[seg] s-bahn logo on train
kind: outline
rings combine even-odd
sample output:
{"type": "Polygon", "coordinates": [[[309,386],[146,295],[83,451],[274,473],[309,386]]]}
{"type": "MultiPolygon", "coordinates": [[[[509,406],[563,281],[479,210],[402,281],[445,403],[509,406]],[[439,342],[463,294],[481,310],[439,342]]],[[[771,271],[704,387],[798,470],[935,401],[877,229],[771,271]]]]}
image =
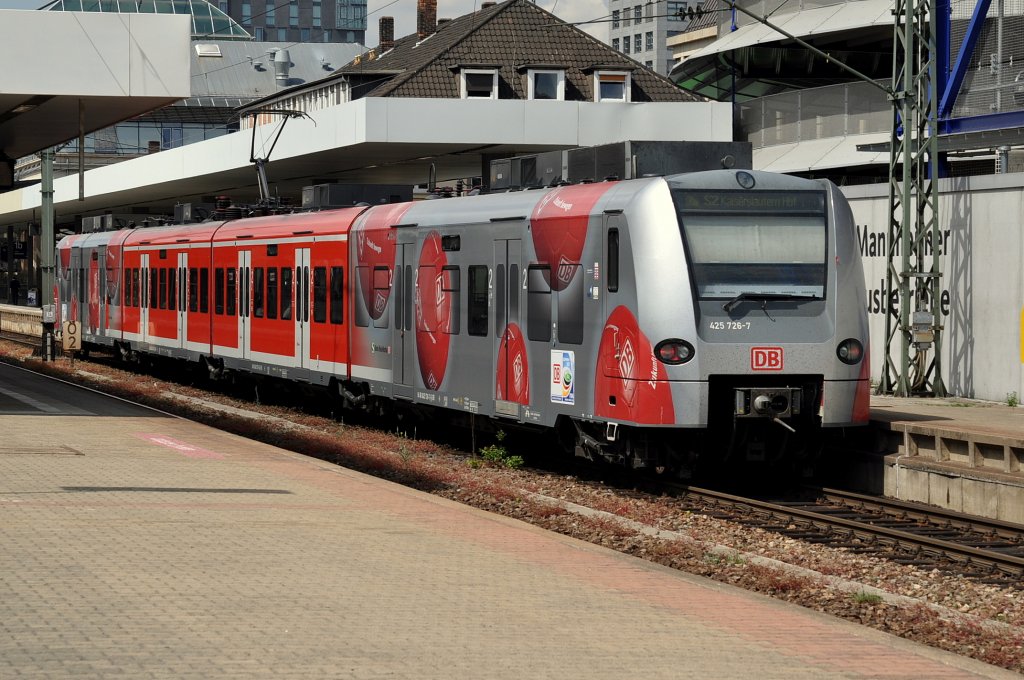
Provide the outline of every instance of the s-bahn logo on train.
{"type": "Polygon", "coordinates": [[[538,261],[555,269],[553,277],[550,271],[544,270],[550,288],[557,291],[564,290],[578,271],[585,242],[590,214],[595,204],[614,183],[607,182],[598,184],[585,184],[559,187],[551,190],[541,199],[531,215],[531,234],[538,261]]]}
{"type": "Polygon", "coordinates": [[[426,235],[420,255],[414,298],[416,307],[416,349],[424,385],[431,390],[438,390],[445,377],[450,346],[454,283],[450,279],[453,271],[445,269],[448,264],[447,256],[443,249],[441,234],[435,230],[426,235]]]}
{"type": "Polygon", "coordinates": [[[635,316],[627,307],[619,305],[610,315],[603,329],[599,346],[595,380],[595,413],[600,416],[650,424],[673,423],[676,418],[665,366],[656,359],[651,341],[641,332],[635,316]]]}

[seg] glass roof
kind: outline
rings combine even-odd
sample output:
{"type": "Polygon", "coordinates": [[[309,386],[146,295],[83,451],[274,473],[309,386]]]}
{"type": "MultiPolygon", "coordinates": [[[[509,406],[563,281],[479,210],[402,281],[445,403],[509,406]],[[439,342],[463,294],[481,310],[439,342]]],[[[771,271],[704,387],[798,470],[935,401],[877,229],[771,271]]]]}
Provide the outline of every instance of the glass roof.
{"type": "Polygon", "coordinates": [[[192,16],[192,38],[252,40],[252,36],[232,18],[205,0],[57,0],[42,7],[43,10],[125,13],[188,14],[192,16]]]}

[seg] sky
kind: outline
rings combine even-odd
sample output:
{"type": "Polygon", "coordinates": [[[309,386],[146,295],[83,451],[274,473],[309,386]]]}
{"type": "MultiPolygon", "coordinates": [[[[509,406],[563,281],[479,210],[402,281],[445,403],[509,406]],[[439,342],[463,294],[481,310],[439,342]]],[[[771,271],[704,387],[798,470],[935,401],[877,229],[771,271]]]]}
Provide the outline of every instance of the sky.
{"type": "MultiPolygon", "coordinates": [[[[416,0],[368,0],[368,10],[366,44],[369,48],[378,45],[378,27],[380,16],[392,16],[395,20],[395,37],[400,38],[416,31],[416,0]]],[[[599,20],[608,16],[606,0],[536,0],[536,4],[568,22],[599,20]]],[[[437,18],[455,18],[471,12],[478,8],[483,0],[438,0],[437,18]]],[[[0,9],[36,9],[45,4],[46,0],[0,0],[0,9]]],[[[607,23],[595,23],[579,27],[603,40],[607,39],[607,23]]]]}

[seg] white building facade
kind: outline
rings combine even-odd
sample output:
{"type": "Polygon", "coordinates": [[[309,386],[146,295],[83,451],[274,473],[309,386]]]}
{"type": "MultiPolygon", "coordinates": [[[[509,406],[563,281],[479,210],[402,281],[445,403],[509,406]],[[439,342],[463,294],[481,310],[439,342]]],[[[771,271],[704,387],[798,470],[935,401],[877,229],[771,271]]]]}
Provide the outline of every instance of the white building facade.
{"type": "Polygon", "coordinates": [[[674,64],[672,51],[667,44],[668,39],[677,35],[684,30],[689,20],[685,18],[685,12],[694,2],[683,0],[609,0],[610,23],[609,42],[613,49],[619,51],[660,74],[667,75],[674,64]]]}

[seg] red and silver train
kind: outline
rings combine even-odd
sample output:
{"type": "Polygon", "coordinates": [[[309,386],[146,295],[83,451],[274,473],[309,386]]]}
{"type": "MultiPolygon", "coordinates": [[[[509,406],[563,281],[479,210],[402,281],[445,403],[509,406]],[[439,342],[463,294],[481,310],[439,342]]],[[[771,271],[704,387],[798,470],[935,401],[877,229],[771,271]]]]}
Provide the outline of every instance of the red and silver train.
{"type": "Polygon", "coordinates": [[[851,210],[832,183],[754,171],[720,170],[466,197],[73,235],[58,243],[59,315],[81,322],[84,346],[116,348],[125,356],[152,355],[205,364],[212,376],[241,372],[322,386],[349,408],[487,416],[503,427],[552,428],[576,455],[640,466],[690,470],[701,461],[760,460],[808,454],[822,429],[865,424],[869,414],[868,330],[862,273],[851,210]]]}

